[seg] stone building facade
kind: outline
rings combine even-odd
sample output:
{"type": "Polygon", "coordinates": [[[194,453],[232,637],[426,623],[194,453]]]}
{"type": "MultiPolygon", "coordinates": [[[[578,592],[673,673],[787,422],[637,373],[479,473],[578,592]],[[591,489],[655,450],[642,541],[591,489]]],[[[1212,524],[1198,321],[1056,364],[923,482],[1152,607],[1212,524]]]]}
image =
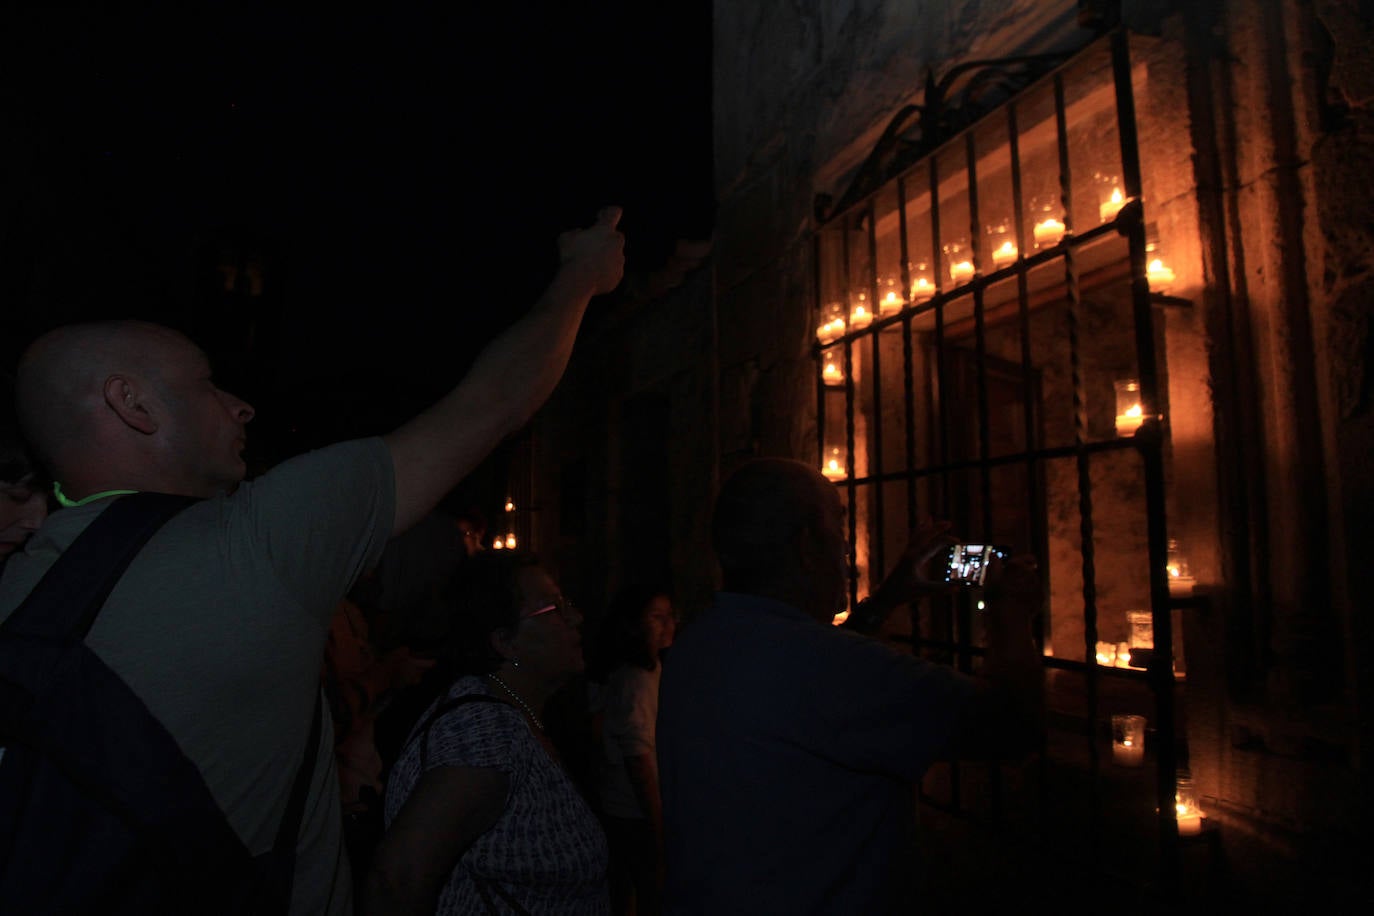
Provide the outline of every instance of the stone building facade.
{"type": "MultiPolygon", "coordinates": [[[[1141,0],[1120,4],[1082,0],[855,0],[851,2],[714,4],[714,146],[718,224],[711,243],[681,246],[681,276],[587,327],[565,382],[531,428],[531,536],[569,590],[593,610],[617,585],[650,575],[669,579],[687,616],[707,602],[715,580],[706,529],[713,486],[743,458],[764,454],[824,460],[836,409],[861,429],[836,443],[849,462],[883,460],[866,449],[863,397],[826,401],[824,321],[834,290],[880,292],[880,263],[837,282],[823,239],[837,227],[882,246],[880,218],[904,170],[962,148],[962,123],[913,130],[891,143],[899,112],[931,102],[927,83],[969,62],[1055,54],[1086,72],[1119,26],[1129,36],[1147,249],[1166,252],[1173,279],[1150,284],[1151,345],[1160,379],[1154,407],[1165,433],[1159,506],[1131,502],[1148,487],[1129,449],[1114,451],[1109,397],[1112,368],[1092,369],[1141,330],[1127,321],[1139,271],[1124,231],[1115,257],[1075,300],[1049,290],[1021,332],[1033,336],[1043,448],[1054,451],[1058,415],[1069,457],[1098,442],[1090,473],[1100,531],[1119,530],[1082,564],[1082,487],[1071,467],[1046,459],[1030,545],[1059,573],[1047,592],[1046,647],[1065,727],[1095,741],[1112,704],[1139,690],[1153,712],[1169,690],[1167,723],[1178,739],[1166,761],[1189,768],[1207,824],[1199,838],[1161,839],[1150,807],[1154,786],[1113,769],[1099,746],[1085,765],[1051,741],[1044,766],[964,775],[959,804],[921,807],[928,840],[918,856],[929,902],[965,900],[995,854],[1010,877],[1107,891],[1122,872],[1142,886],[1214,901],[1333,900],[1343,891],[1371,894],[1358,874],[1355,837],[1372,810],[1362,757],[1370,747],[1370,585],[1361,560],[1374,552],[1374,390],[1369,365],[1374,353],[1374,188],[1369,181],[1374,132],[1374,15],[1356,0],[1141,0]],[[1092,643],[1127,643],[1125,609],[1138,597],[1169,617],[1176,679],[1114,682],[1093,669],[1092,643]],[[1160,603],[1158,525],[1187,549],[1192,598],[1160,603]],[[1055,361],[1066,321],[1080,340],[1071,369],[1055,361]],[[1086,793],[1089,827],[1068,814],[1060,794],[1086,793]],[[1137,846],[1109,842],[1125,823],[1146,839],[1137,846]],[[1132,805],[1147,813],[1139,822],[1112,819],[1132,805]],[[1074,699],[1091,680],[1086,717],[1074,699]],[[1128,866],[1142,856],[1160,868],[1128,866]]],[[[843,368],[895,390],[897,357],[873,366],[883,342],[858,333],[843,368]]],[[[997,289],[1033,275],[1030,258],[998,275],[986,249],[972,288],[990,316],[997,289]]],[[[873,545],[855,557],[875,565],[895,549],[872,515],[881,497],[850,506],[873,545]]],[[[895,329],[921,324],[910,261],[895,329]]],[[[989,324],[978,351],[1016,361],[1019,348],[989,324]]],[[[968,113],[970,137],[1004,117],[1006,102],[968,113]]],[[[886,635],[904,646],[927,635],[914,617],[886,635]]],[[[867,588],[869,571],[856,569],[856,595],[867,588]]],[[[855,333],[851,297],[840,308],[855,333]]],[[[1089,230],[1081,209],[1069,232],[1089,230]]],[[[850,483],[873,469],[851,464],[850,483]]],[[[1027,111],[1034,97],[1008,92],[1027,111]]]]}

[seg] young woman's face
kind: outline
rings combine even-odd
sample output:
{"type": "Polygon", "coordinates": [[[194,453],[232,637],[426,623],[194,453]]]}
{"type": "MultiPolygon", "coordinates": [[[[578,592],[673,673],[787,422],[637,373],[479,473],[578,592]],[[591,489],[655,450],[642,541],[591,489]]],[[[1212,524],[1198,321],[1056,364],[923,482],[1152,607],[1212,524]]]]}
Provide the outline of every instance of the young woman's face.
{"type": "Polygon", "coordinates": [[[676,616],[669,598],[665,595],[657,595],[647,604],[644,613],[644,624],[646,639],[651,651],[656,653],[671,646],[675,637],[676,623],[676,616]]]}

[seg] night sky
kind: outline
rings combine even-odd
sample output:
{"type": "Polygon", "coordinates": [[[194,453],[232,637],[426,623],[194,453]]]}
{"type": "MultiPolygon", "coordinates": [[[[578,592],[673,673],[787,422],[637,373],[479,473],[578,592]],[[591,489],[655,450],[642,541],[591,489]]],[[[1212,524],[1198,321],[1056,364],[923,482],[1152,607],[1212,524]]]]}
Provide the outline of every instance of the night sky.
{"type": "Polygon", "coordinates": [[[225,383],[256,401],[259,428],[285,453],[322,439],[387,430],[454,384],[485,341],[525,310],[554,270],[557,232],[590,222],[604,202],[624,205],[629,270],[648,273],[662,264],[677,238],[707,239],[713,227],[710,145],[710,3],[704,0],[674,6],[615,0],[602,3],[348,5],[309,15],[266,3],[116,4],[8,5],[0,48],[1,164],[0,269],[7,361],[28,333],[70,319],[127,315],[166,321],[191,332],[213,356],[225,383]],[[255,253],[265,265],[263,293],[254,300],[227,295],[217,268],[226,252],[255,253]]]}

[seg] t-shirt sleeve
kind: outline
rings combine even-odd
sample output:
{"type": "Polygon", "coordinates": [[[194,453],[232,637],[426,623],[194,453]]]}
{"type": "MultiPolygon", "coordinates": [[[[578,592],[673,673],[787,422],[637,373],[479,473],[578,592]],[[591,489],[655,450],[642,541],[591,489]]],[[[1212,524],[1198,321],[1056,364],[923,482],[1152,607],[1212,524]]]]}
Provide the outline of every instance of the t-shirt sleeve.
{"type": "Polygon", "coordinates": [[[372,437],[339,443],[287,459],[257,479],[243,484],[230,500],[231,549],[265,550],[270,567],[282,587],[327,627],[336,606],[364,569],[376,564],[390,536],[395,513],[394,473],[389,449],[380,437],[372,437]]]}
{"type": "Polygon", "coordinates": [[[519,713],[503,703],[476,701],[468,703],[436,719],[430,729],[426,768],[441,766],[496,768],[507,774],[515,783],[524,771],[524,747],[529,743],[523,740],[528,729],[519,713]]]}
{"type": "Polygon", "coordinates": [[[655,728],[658,705],[658,672],[650,672],[633,666],[619,671],[612,680],[603,728],[606,736],[622,758],[655,753],[655,728]]]}

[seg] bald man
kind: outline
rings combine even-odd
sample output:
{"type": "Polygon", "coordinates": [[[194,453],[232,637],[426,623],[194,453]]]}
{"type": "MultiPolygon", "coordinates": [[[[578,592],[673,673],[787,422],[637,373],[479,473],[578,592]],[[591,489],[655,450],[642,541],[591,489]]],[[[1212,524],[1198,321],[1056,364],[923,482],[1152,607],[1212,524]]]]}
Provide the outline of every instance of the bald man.
{"type": "MultiPolygon", "coordinates": [[[[528,314],[484,349],[466,377],[436,404],[386,436],[341,443],[290,459],[249,483],[242,455],[253,407],[215,385],[207,358],[189,339],[163,326],[131,321],[101,322],[57,328],[32,343],[20,360],[15,393],[25,436],[55,478],[63,505],[7,564],[0,582],[0,621],[8,617],[62,552],[109,504],[134,490],[202,497],[159,530],[116,585],[88,637],[87,645],[139,696],[195,765],[231,825],[253,855],[271,848],[308,735],[332,611],[364,569],[376,563],[386,542],[424,516],[507,435],[521,427],[550,394],[565,368],[589,299],[613,290],[621,281],[624,261],[619,208],[608,207],[592,226],[559,236],[560,268],[528,314]]],[[[297,843],[290,912],[315,916],[352,912],[352,883],[343,846],[332,731],[327,716],[315,752],[316,767],[297,843]]]]}
{"type": "Polygon", "coordinates": [[[744,464],[720,487],[711,528],[723,586],[708,609],[685,626],[664,659],[656,734],[668,860],[664,911],[679,914],[883,914],[897,902],[894,865],[911,828],[913,784],[937,758],[1031,750],[1036,744],[1043,710],[1042,661],[1029,627],[1040,595],[1032,569],[1018,561],[999,571],[987,592],[989,643],[983,677],[973,678],[902,652],[868,636],[896,606],[951,587],[924,577],[923,567],[951,541],[942,525],[923,526],[885,581],[837,628],[831,621],[846,605],[847,566],[844,510],[837,489],[808,463],[766,457],[744,464]]]}

